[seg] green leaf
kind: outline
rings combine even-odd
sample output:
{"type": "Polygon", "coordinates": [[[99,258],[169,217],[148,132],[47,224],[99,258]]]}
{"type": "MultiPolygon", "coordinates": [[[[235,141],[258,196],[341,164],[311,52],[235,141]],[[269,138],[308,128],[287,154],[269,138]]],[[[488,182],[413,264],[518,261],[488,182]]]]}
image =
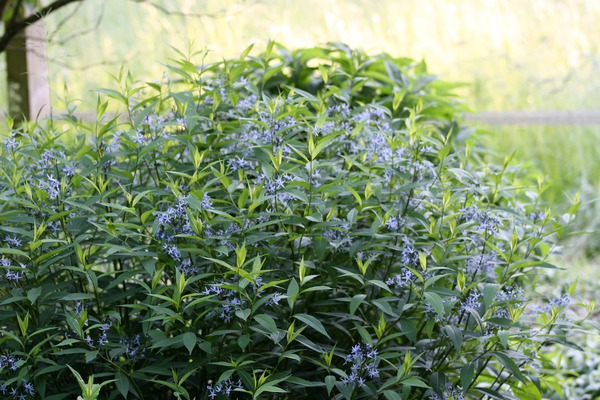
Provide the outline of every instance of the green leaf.
{"type": "Polygon", "coordinates": [[[299,286],[295,278],[292,278],[288,285],[287,292],[287,300],[289,307],[293,310],[296,299],[299,293],[299,286]]]}
{"type": "Polygon", "coordinates": [[[251,309],[247,308],[245,309],[239,309],[235,311],[235,315],[244,321],[246,321],[250,315],[251,313],[251,309]]]}
{"type": "Polygon", "coordinates": [[[65,295],[59,298],[63,301],[72,301],[83,300],[94,299],[93,295],[85,293],[74,293],[66,295],[65,295]]]}
{"type": "Polygon", "coordinates": [[[354,315],[357,309],[363,302],[367,295],[363,294],[359,294],[352,297],[350,304],[350,315],[354,315]]]}
{"type": "Polygon", "coordinates": [[[506,400],[506,398],[499,392],[498,391],[486,388],[480,388],[478,386],[475,390],[490,397],[490,398],[500,400],[506,400]]]}
{"type": "Polygon", "coordinates": [[[278,330],[275,322],[273,318],[270,316],[266,314],[258,314],[253,317],[253,319],[257,322],[270,333],[273,334],[277,334],[278,330]]]}
{"type": "Polygon", "coordinates": [[[306,324],[318,332],[329,338],[331,337],[329,335],[322,324],[319,320],[312,316],[307,314],[295,314],[294,317],[295,318],[306,324]]]}
{"type": "Polygon", "coordinates": [[[390,390],[387,390],[383,392],[384,395],[387,400],[403,400],[401,395],[396,392],[394,392],[390,390]]]}
{"type": "Polygon", "coordinates": [[[453,346],[457,352],[460,352],[463,340],[462,331],[458,328],[454,326],[448,325],[443,327],[443,330],[451,341],[453,345],[453,346]]]}
{"type": "Polygon", "coordinates": [[[29,259],[29,258],[28,254],[20,250],[13,248],[0,248],[0,254],[5,254],[16,255],[29,259]]]}
{"type": "Polygon", "coordinates": [[[492,305],[500,287],[500,285],[496,284],[485,284],[483,288],[483,297],[486,310],[487,309],[492,305]]]}
{"type": "Polygon", "coordinates": [[[183,334],[182,335],[182,340],[184,345],[188,351],[190,355],[191,355],[194,348],[197,342],[197,337],[195,333],[191,332],[187,332],[183,334]]]}
{"type": "Polygon", "coordinates": [[[85,354],[85,362],[88,363],[89,363],[96,359],[99,353],[99,351],[87,351],[85,354]]]}
{"type": "Polygon", "coordinates": [[[398,318],[398,316],[389,301],[395,298],[391,297],[385,297],[380,299],[376,299],[372,301],[373,305],[374,305],[382,311],[393,318],[398,318]]]}
{"type": "Polygon", "coordinates": [[[443,147],[438,151],[438,157],[440,160],[444,160],[448,155],[452,149],[453,148],[453,144],[451,142],[443,147]]]}
{"type": "Polygon", "coordinates": [[[42,287],[40,286],[32,288],[28,292],[27,297],[31,303],[33,305],[41,294],[42,292],[42,287]]]}
{"type": "Polygon", "coordinates": [[[423,388],[431,388],[426,383],[419,378],[414,376],[410,376],[400,381],[401,384],[407,386],[423,388]]]}
{"type": "MultiPolygon", "coordinates": [[[[319,286],[315,286],[304,289],[301,290],[301,293],[307,293],[316,291],[319,292],[323,292],[328,290],[332,290],[332,288],[328,286],[320,285],[319,286]]],[[[305,278],[316,277],[315,275],[314,275],[310,275],[305,278]]]]}
{"type": "Polygon", "coordinates": [[[22,319],[18,313],[16,314],[17,320],[22,336],[26,337],[27,336],[27,332],[29,325],[29,313],[28,311],[23,319],[22,319]]]}
{"type": "Polygon", "coordinates": [[[474,374],[475,372],[475,368],[473,363],[468,363],[461,368],[460,376],[461,384],[464,390],[465,390],[470,387],[473,381],[474,374]]]}
{"type": "Polygon", "coordinates": [[[244,352],[250,342],[250,336],[246,334],[245,334],[238,336],[238,344],[240,348],[241,348],[244,352]]]}
{"type": "Polygon", "coordinates": [[[444,315],[443,303],[441,297],[436,293],[430,292],[426,292],[424,295],[427,301],[438,315],[439,317],[443,317],[444,315]]]}
{"type": "Polygon", "coordinates": [[[129,391],[130,383],[129,379],[127,375],[121,371],[120,371],[115,374],[115,384],[119,392],[123,397],[127,398],[128,393],[129,391]]]}
{"type": "Polygon", "coordinates": [[[532,382],[528,382],[526,385],[518,387],[513,387],[512,389],[519,400],[542,400],[543,397],[538,387],[532,382]]]}
{"type": "Polygon", "coordinates": [[[498,330],[497,335],[497,336],[505,349],[509,348],[508,347],[508,341],[510,336],[510,332],[505,330],[498,330]]]}
{"type": "Polygon", "coordinates": [[[489,354],[493,356],[499,360],[515,377],[525,384],[528,384],[528,382],[521,372],[517,365],[511,357],[501,352],[490,352],[489,354]]]}
{"type": "Polygon", "coordinates": [[[336,378],[335,376],[331,375],[327,375],[325,378],[325,384],[327,389],[328,395],[331,395],[331,392],[334,386],[335,386],[336,378]]]}
{"type": "Polygon", "coordinates": [[[253,399],[260,399],[259,395],[265,392],[274,393],[287,393],[287,391],[274,385],[270,384],[266,384],[261,386],[253,393],[253,399]]]}
{"type": "Polygon", "coordinates": [[[377,286],[389,292],[392,292],[389,287],[386,283],[380,280],[368,280],[367,283],[377,286]]]}
{"type": "Polygon", "coordinates": [[[254,46],[254,44],[251,44],[242,52],[239,58],[240,60],[244,60],[248,55],[254,46]]]}

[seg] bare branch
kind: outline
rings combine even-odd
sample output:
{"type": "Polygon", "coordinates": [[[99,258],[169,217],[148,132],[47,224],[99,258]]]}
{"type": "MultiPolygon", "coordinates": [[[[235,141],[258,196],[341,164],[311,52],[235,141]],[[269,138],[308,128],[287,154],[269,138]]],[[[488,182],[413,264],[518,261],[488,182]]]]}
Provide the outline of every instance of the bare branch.
{"type": "Polygon", "coordinates": [[[175,10],[171,10],[164,6],[160,4],[150,0],[128,0],[135,3],[142,4],[146,4],[153,7],[166,15],[171,16],[187,17],[196,18],[221,18],[233,14],[230,9],[224,8],[215,13],[187,13],[175,10]]]}
{"type": "Polygon", "coordinates": [[[57,23],[57,27],[52,32],[48,32],[46,36],[38,36],[28,35],[27,40],[34,42],[45,43],[49,45],[62,46],[66,45],[70,41],[97,31],[105,15],[105,7],[101,8],[99,13],[93,24],[89,28],[81,30],[59,39],[55,39],[62,27],[74,17],[83,4],[81,1],[75,9],[57,23]]]}
{"type": "MultiPolygon", "coordinates": [[[[127,57],[110,60],[103,60],[95,63],[83,64],[77,65],[72,62],[66,60],[66,58],[60,59],[59,57],[47,58],[49,64],[54,64],[66,69],[74,71],[83,71],[99,67],[106,66],[111,66],[130,63],[133,60],[139,57],[141,54],[138,50],[138,52],[128,54],[127,57]]],[[[40,57],[46,56],[43,53],[35,49],[30,49],[29,52],[40,57]]]]}
{"type": "Polygon", "coordinates": [[[63,18],[57,23],[56,28],[52,33],[48,35],[48,40],[49,42],[53,40],[53,38],[67,22],[71,20],[83,5],[83,2],[80,2],[70,13],[63,18]]]}
{"type": "Polygon", "coordinates": [[[17,5],[12,6],[13,10],[13,13],[10,20],[7,24],[9,26],[15,23],[19,15],[19,11],[20,11],[24,0],[18,0],[16,4],[17,5]]]}
{"type": "MultiPolygon", "coordinates": [[[[0,53],[5,51],[8,44],[18,33],[22,31],[30,25],[38,21],[53,12],[71,3],[78,2],[84,0],[57,0],[22,20],[18,21],[14,20],[6,24],[4,33],[0,38],[0,53]]],[[[20,0],[18,4],[19,4],[23,1],[20,0]]]]}
{"type": "Polygon", "coordinates": [[[7,5],[9,0],[0,0],[0,15],[3,15],[5,11],[5,9],[7,5]]]}
{"type": "MultiPolygon", "coordinates": [[[[82,30],[74,33],[63,38],[59,40],[55,40],[54,38],[58,32],[61,26],[57,27],[47,39],[48,44],[55,45],[64,45],[70,41],[74,39],[94,32],[98,30],[103,19],[105,10],[102,8],[95,22],[92,26],[87,29],[82,30]]],[[[63,23],[67,22],[67,19],[60,22],[63,23]]],[[[66,18],[70,18],[72,16],[66,18]]]]}

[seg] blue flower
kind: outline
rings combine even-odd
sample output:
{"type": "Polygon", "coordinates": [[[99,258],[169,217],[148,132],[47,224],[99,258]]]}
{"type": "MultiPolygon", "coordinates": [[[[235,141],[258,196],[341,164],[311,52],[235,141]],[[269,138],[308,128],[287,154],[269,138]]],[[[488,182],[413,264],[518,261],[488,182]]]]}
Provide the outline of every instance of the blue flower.
{"type": "Polygon", "coordinates": [[[483,211],[474,206],[470,206],[472,207],[463,208],[460,210],[463,214],[463,219],[466,221],[473,221],[477,223],[477,230],[482,233],[497,234],[499,227],[503,224],[499,216],[495,215],[488,211],[483,211]]]}
{"type": "Polygon", "coordinates": [[[236,171],[239,169],[244,170],[244,169],[252,167],[253,165],[252,163],[246,160],[242,157],[236,156],[237,157],[228,160],[227,163],[229,167],[230,167],[232,171],[236,171]]]}
{"type": "Polygon", "coordinates": [[[402,217],[398,216],[390,216],[387,221],[386,226],[390,231],[395,232],[397,231],[404,226],[405,222],[405,221],[402,217]]]}
{"type": "Polygon", "coordinates": [[[210,384],[207,387],[208,395],[210,399],[215,399],[219,393],[221,393],[226,396],[230,396],[232,391],[237,388],[242,388],[243,386],[241,380],[233,381],[230,377],[228,379],[214,386],[210,384]]]}
{"type": "Polygon", "coordinates": [[[53,156],[53,152],[50,150],[46,150],[42,153],[41,160],[42,168],[48,168],[50,163],[52,160],[53,156]]]}
{"type": "Polygon", "coordinates": [[[419,262],[419,255],[412,242],[406,235],[403,239],[403,246],[401,252],[401,261],[403,265],[408,266],[417,266],[419,262]]]}
{"type": "Polygon", "coordinates": [[[212,202],[210,197],[207,193],[203,193],[203,198],[201,202],[201,205],[203,209],[208,209],[212,207],[212,202]]]}
{"type": "Polygon", "coordinates": [[[23,386],[26,393],[30,395],[34,395],[35,393],[35,389],[32,383],[26,380],[23,380],[23,386]]]}
{"type": "Polygon", "coordinates": [[[267,300],[266,305],[269,305],[274,306],[278,305],[280,300],[285,297],[282,293],[278,292],[277,292],[274,294],[267,300]]]}
{"type": "Polygon", "coordinates": [[[466,265],[466,270],[469,275],[474,275],[480,272],[487,276],[493,276],[493,270],[499,263],[495,252],[489,254],[480,254],[472,257],[467,260],[466,265]]]}
{"type": "Polygon", "coordinates": [[[138,145],[139,146],[145,145],[147,141],[142,131],[137,131],[133,139],[134,143],[138,145]]]}
{"type": "Polygon", "coordinates": [[[410,286],[414,280],[416,276],[412,271],[408,269],[404,269],[400,274],[397,274],[391,277],[386,280],[386,285],[394,287],[397,289],[404,288],[402,287],[410,286]]]}
{"type": "Polygon", "coordinates": [[[4,241],[7,243],[8,247],[17,247],[21,246],[21,240],[15,236],[13,237],[8,236],[10,235],[6,235],[4,241]]]}
{"type": "Polygon", "coordinates": [[[346,386],[352,383],[356,383],[359,387],[365,387],[367,379],[374,379],[379,377],[378,361],[377,356],[377,350],[373,348],[370,344],[366,343],[367,344],[356,344],[351,348],[351,352],[344,359],[344,364],[350,364],[350,374],[341,380],[346,386]]]}
{"type": "Polygon", "coordinates": [[[12,138],[5,139],[4,143],[4,147],[7,151],[11,152],[15,151],[18,147],[19,144],[18,143],[14,137],[10,137],[12,138]]]}
{"type": "Polygon", "coordinates": [[[472,290],[469,295],[461,304],[460,308],[462,312],[468,311],[466,310],[468,309],[478,309],[481,305],[480,297],[481,298],[482,297],[481,293],[477,292],[478,291],[472,290]]]}

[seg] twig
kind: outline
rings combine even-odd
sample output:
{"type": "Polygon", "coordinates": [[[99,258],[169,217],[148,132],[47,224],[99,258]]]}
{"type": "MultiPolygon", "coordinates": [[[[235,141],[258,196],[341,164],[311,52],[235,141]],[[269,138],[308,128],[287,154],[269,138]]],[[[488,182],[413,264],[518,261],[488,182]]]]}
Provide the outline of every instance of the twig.
{"type": "Polygon", "coordinates": [[[219,11],[215,13],[186,13],[181,11],[171,10],[164,6],[155,2],[148,0],[128,0],[136,3],[143,4],[147,4],[153,7],[163,13],[170,16],[190,17],[195,18],[221,18],[230,15],[234,14],[228,8],[223,8],[219,11]]]}
{"type": "MultiPolygon", "coordinates": [[[[47,15],[71,3],[78,2],[84,0],[57,0],[22,20],[17,21],[15,17],[16,13],[13,15],[13,19],[5,25],[5,29],[4,33],[0,38],[0,52],[4,52],[9,42],[19,33],[32,24],[42,19],[47,15]]],[[[23,0],[19,0],[19,7],[23,0]]]]}

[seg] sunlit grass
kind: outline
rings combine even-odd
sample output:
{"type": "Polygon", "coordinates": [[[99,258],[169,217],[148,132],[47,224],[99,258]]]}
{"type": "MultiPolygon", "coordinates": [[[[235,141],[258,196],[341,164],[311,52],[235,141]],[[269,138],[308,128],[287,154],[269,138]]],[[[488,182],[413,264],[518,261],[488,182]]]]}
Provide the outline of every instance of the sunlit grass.
{"type": "Polygon", "coordinates": [[[600,171],[597,167],[600,160],[600,146],[591,145],[600,142],[600,127],[570,126],[506,126],[487,128],[490,132],[486,138],[489,144],[500,154],[509,154],[516,151],[516,156],[520,161],[534,165],[545,174],[551,185],[547,195],[549,200],[558,201],[574,194],[575,189],[572,185],[583,186],[588,185],[593,182],[600,182],[600,171]]]}
{"type": "MultiPolygon", "coordinates": [[[[568,109],[593,107],[598,101],[597,90],[600,82],[598,50],[600,46],[600,3],[586,0],[487,0],[432,0],[428,1],[354,0],[303,1],[287,0],[205,0],[157,1],[167,9],[188,14],[204,13],[211,16],[185,18],[174,15],[167,17],[153,6],[120,0],[87,0],[73,19],[54,37],[59,41],[95,25],[99,17],[103,15],[97,28],[90,33],[70,40],[64,45],[51,45],[49,51],[54,88],[60,92],[65,81],[74,93],[83,93],[111,83],[107,73],[124,60],[137,78],[146,80],[159,79],[164,69],[162,63],[173,54],[170,46],[182,49],[192,40],[198,48],[211,49],[209,60],[216,60],[237,55],[253,42],[259,52],[269,38],[293,48],[322,44],[328,41],[342,41],[370,52],[384,52],[428,61],[431,71],[448,80],[473,83],[464,93],[469,103],[476,109],[568,109]]],[[[53,33],[66,10],[48,19],[48,30],[53,33]]]]}
{"type": "MultiPolygon", "coordinates": [[[[598,231],[600,221],[600,147],[595,144],[600,142],[600,127],[588,126],[504,126],[488,128],[485,136],[485,142],[499,157],[515,152],[515,158],[526,168],[537,174],[549,185],[544,195],[544,201],[558,206],[563,213],[571,204],[577,195],[581,203],[579,215],[572,225],[571,234],[565,244],[564,254],[570,261],[597,257],[600,251],[600,237],[598,231]]],[[[600,277],[600,270],[594,276],[600,277]]]]}

